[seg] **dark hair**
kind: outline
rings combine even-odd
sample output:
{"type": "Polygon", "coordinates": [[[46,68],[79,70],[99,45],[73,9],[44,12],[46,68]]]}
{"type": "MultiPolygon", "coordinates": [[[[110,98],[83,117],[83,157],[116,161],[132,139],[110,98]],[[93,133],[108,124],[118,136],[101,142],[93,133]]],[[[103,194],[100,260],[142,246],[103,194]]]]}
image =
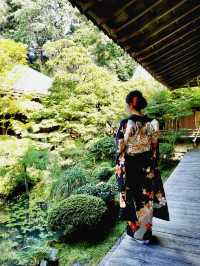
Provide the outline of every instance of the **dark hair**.
{"type": "Polygon", "coordinates": [[[140,110],[145,108],[147,106],[147,102],[145,98],[143,97],[142,93],[138,90],[134,90],[130,92],[129,92],[127,96],[126,97],[126,103],[129,104],[132,102],[133,98],[134,97],[138,97],[138,100],[136,110],[140,110]]]}

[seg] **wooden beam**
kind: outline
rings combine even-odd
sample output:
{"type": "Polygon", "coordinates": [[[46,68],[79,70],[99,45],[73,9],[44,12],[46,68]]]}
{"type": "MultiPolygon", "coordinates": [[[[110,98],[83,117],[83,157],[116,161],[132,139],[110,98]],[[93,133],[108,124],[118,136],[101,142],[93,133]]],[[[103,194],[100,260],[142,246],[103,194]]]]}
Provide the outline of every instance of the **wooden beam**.
{"type": "Polygon", "coordinates": [[[196,70],[191,72],[191,74],[190,72],[188,77],[188,75],[184,75],[184,78],[180,79],[184,81],[182,82],[176,82],[178,81],[169,82],[169,85],[172,87],[177,88],[182,86],[188,82],[188,78],[191,82],[191,80],[195,78],[195,77],[200,75],[200,68],[196,70]]]}
{"type": "Polygon", "coordinates": [[[82,12],[86,12],[89,8],[91,8],[97,4],[97,2],[95,1],[88,1],[88,2],[83,4],[81,1],[73,0],[74,3],[75,1],[76,6],[79,6],[81,8],[82,12]]]}
{"type": "Polygon", "coordinates": [[[179,21],[187,16],[191,13],[195,11],[198,8],[200,8],[200,4],[191,9],[187,12],[180,16],[178,16],[173,19],[171,19],[169,23],[159,28],[157,29],[159,30],[153,31],[154,32],[150,35],[148,35],[148,39],[151,38],[164,30],[173,24],[175,24],[179,23],[179,21]]]}
{"type": "Polygon", "coordinates": [[[188,67],[184,67],[184,68],[180,65],[180,66],[174,69],[169,69],[168,71],[161,73],[157,74],[160,75],[169,76],[171,75],[172,77],[176,77],[176,73],[178,76],[178,74],[183,72],[184,70],[185,72],[185,69],[190,69],[189,65],[190,66],[194,66],[198,65],[198,62],[196,61],[192,61],[192,59],[189,63],[188,61],[188,67]]]}
{"type": "Polygon", "coordinates": [[[145,9],[136,16],[130,20],[126,23],[119,27],[115,29],[112,30],[116,33],[122,30],[134,22],[139,18],[140,18],[150,11],[150,10],[158,5],[162,2],[164,1],[162,0],[156,0],[154,4],[150,5],[149,7],[145,9]]]}
{"type": "MultiPolygon", "coordinates": [[[[200,43],[200,39],[198,42],[191,44],[193,45],[188,46],[184,49],[180,49],[179,52],[175,53],[176,54],[172,53],[170,57],[166,57],[165,59],[167,60],[163,60],[163,66],[162,66],[158,69],[161,70],[172,64],[173,64],[178,61],[179,63],[180,59],[184,59],[184,57],[194,53],[194,52],[199,51],[200,51],[200,50],[199,46],[196,47],[196,49],[191,50],[191,48],[197,46],[195,45],[199,45],[200,43]],[[179,54],[182,55],[177,58],[177,57],[179,54]],[[168,62],[169,60],[169,63],[166,64],[166,62],[168,62]],[[187,52],[184,54],[182,53],[187,52]],[[173,58],[174,58],[176,59],[173,60],[173,58]],[[189,50],[188,52],[186,51],[189,50]],[[172,61],[171,59],[172,58],[172,61]]],[[[153,65],[154,64],[150,65],[153,66],[153,65]]]]}
{"type": "Polygon", "coordinates": [[[196,66],[188,71],[187,72],[188,68],[184,71],[183,72],[176,75],[173,75],[171,79],[169,77],[168,79],[166,78],[169,83],[172,82],[177,81],[175,80],[179,79],[184,76],[190,73],[192,73],[197,70],[199,70],[200,72],[200,65],[196,65],[196,66]]]}
{"type": "Polygon", "coordinates": [[[130,6],[136,2],[138,0],[132,0],[130,1],[115,12],[109,17],[105,18],[102,18],[100,25],[104,24],[120,15],[120,14],[130,6]]]}
{"type": "MultiPolygon", "coordinates": [[[[184,37],[181,42],[180,41],[180,45],[173,46],[175,47],[166,51],[168,52],[163,53],[160,55],[156,57],[152,60],[147,62],[147,64],[145,61],[144,65],[147,66],[152,64],[156,62],[161,60],[163,58],[170,54],[174,53],[174,50],[175,52],[178,48],[178,52],[183,47],[187,47],[188,42],[189,43],[197,40],[198,41],[200,37],[198,35],[194,35],[194,37],[192,34],[192,37],[188,39],[187,38],[185,42],[183,39],[186,37],[184,35],[184,37]]],[[[141,60],[145,59],[142,56],[141,60]]],[[[195,29],[196,32],[199,29],[195,29]]]]}
{"type": "MultiPolygon", "coordinates": [[[[137,57],[138,57],[143,53],[148,50],[154,48],[154,50],[156,46],[164,41],[178,32],[179,32],[184,29],[184,28],[189,26],[193,23],[199,20],[200,20],[200,17],[198,17],[193,20],[187,23],[178,29],[174,31],[169,34],[158,40],[154,43],[147,47],[143,49],[139,52],[135,52],[130,55],[137,57]]],[[[199,30],[199,25],[197,26],[198,28],[199,30]]],[[[182,36],[179,37],[182,38],[182,36]]]]}
{"type": "Polygon", "coordinates": [[[170,65],[172,63],[176,62],[177,60],[176,56],[177,57],[179,54],[180,56],[179,55],[178,60],[184,58],[184,56],[189,54],[195,51],[195,53],[198,49],[199,51],[200,49],[199,47],[197,47],[194,49],[194,47],[200,43],[200,40],[196,41],[198,42],[195,42],[183,49],[181,50],[180,48],[179,51],[176,53],[172,53],[171,56],[167,57],[165,61],[164,62],[165,66],[164,64],[163,67],[160,68],[160,70],[166,66],[170,65]],[[167,61],[171,61],[167,64],[165,64],[165,62],[169,62],[167,61]],[[183,54],[183,52],[186,52],[186,54],[183,54]],[[187,51],[187,50],[189,50],[188,54],[187,51]],[[192,50],[189,49],[193,48],[192,50]],[[175,58],[175,60],[172,59],[175,58]]]}
{"type": "MultiPolygon", "coordinates": [[[[170,66],[166,68],[161,71],[160,72],[160,68],[157,72],[155,68],[155,74],[158,74],[167,73],[171,72],[172,71],[170,70],[175,68],[175,70],[181,68],[183,69],[183,65],[187,62],[187,64],[189,64],[193,62],[196,62],[197,59],[200,59],[200,57],[196,57],[200,55],[200,50],[198,50],[198,51],[190,56],[185,57],[184,60],[181,61],[175,64],[171,65],[170,66]]],[[[158,70],[158,67],[157,68],[158,70]]]]}
{"type": "MultiPolygon", "coordinates": [[[[147,55],[142,57],[140,57],[142,62],[144,60],[145,60],[151,56],[157,54],[161,51],[165,49],[171,45],[176,43],[177,42],[182,40],[187,36],[196,31],[199,31],[199,25],[195,26],[197,27],[192,27],[194,28],[190,31],[187,31],[186,33],[182,35],[178,38],[176,38],[170,42],[165,45],[162,46],[156,50],[153,51],[147,55]]],[[[136,58],[140,56],[139,55],[135,53],[131,53],[131,56],[136,57],[136,58]]]]}
{"type": "Polygon", "coordinates": [[[159,67],[159,71],[155,71],[157,70],[153,71],[157,74],[161,74],[167,72],[171,72],[171,70],[175,68],[178,69],[184,64],[187,62],[187,63],[194,62],[197,56],[199,56],[199,62],[200,60],[200,51],[199,49],[196,53],[192,54],[192,56],[191,57],[187,57],[183,60],[175,64],[171,65],[166,68],[165,68],[160,71],[160,69],[159,67]]]}
{"type": "MultiPolygon", "coordinates": [[[[180,75],[181,75],[186,72],[188,71],[186,70],[191,70],[197,67],[199,67],[200,69],[200,62],[196,62],[195,60],[195,62],[191,64],[181,68],[182,69],[176,69],[178,70],[173,72],[175,73],[169,74],[174,78],[175,78],[180,75]]],[[[168,75],[168,73],[165,74],[168,75]]]]}
{"type": "MultiPolygon", "coordinates": [[[[166,10],[161,14],[157,17],[156,17],[152,20],[146,24],[145,23],[142,27],[134,28],[134,32],[133,33],[119,39],[119,42],[123,43],[124,42],[128,40],[138,36],[138,32],[136,31],[140,31],[140,32],[144,30],[148,27],[153,23],[157,22],[159,20],[163,17],[170,13],[181,6],[181,5],[187,1],[188,0],[182,0],[182,1],[175,5],[169,9],[166,10]]],[[[168,25],[173,23],[171,23],[168,24],[164,26],[166,27],[170,26],[168,25]]],[[[189,13],[193,11],[188,11],[190,12],[186,12],[189,13]]],[[[177,18],[174,20],[177,21],[177,18]]],[[[147,40],[146,38],[145,41],[147,40]]],[[[174,21],[173,22],[174,24],[174,21]]]]}
{"type": "Polygon", "coordinates": [[[109,38],[113,39],[112,32],[112,31],[106,24],[100,25],[101,23],[101,19],[91,10],[90,9],[87,13],[89,16],[93,18],[93,19],[97,24],[100,28],[101,29],[105,31],[109,38]]]}
{"type": "Polygon", "coordinates": [[[176,87],[180,85],[180,84],[184,84],[186,83],[185,80],[186,80],[191,77],[191,76],[193,77],[196,75],[192,76],[193,74],[200,71],[200,68],[197,68],[193,69],[190,71],[184,73],[173,79],[168,79],[167,82],[169,85],[169,86],[174,87],[176,87]]]}
{"type": "Polygon", "coordinates": [[[97,3],[96,1],[92,1],[90,2],[89,2],[83,5],[83,11],[85,12],[89,9],[95,6],[97,3]]]}
{"type": "MultiPolygon", "coordinates": [[[[171,44],[176,42],[182,39],[191,32],[190,30],[188,31],[184,34],[179,37],[174,34],[179,34],[183,29],[184,31],[186,27],[191,26],[191,27],[193,26],[193,30],[191,31],[199,30],[199,25],[191,25],[191,24],[200,20],[200,17],[199,17],[187,23],[178,29],[174,31],[173,31],[169,34],[158,40],[155,44],[155,46],[151,46],[155,48],[152,49],[156,49],[156,46],[159,43],[163,43],[161,42],[166,41],[167,43],[167,39],[175,35],[174,38],[165,45],[162,46],[155,51],[156,55],[160,50],[167,49],[165,48],[171,45],[171,44]]],[[[146,48],[143,51],[134,53],[133,52],[134,56],[140,56],[146,48]]],[[[151,55],[149,54],[141,58],[144,59],[145,59],[149,57],[151,55]]],[[[152,52],[151,56],[153,54],[152,52]]]]}

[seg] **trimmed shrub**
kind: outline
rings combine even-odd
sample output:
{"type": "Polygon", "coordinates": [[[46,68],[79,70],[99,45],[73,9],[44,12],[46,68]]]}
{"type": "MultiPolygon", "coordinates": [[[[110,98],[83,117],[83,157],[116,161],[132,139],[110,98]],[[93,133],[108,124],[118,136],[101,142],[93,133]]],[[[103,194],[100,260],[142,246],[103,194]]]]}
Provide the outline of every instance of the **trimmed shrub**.
{"type": "Polygon", "coordinates": [[[89,147],[89,152],[94,156],[96,160],[110,159],[113,160],[115,155],[115,142],[113,137],[106,137],[108,136],[99,139],[91,145],[89,147]]]}
{"type": "Polygon", "coordinates": [[[103,183],[93,184],[89,183],[81,187],[74,191],[75,194],[85,194],[92,195],[98,197],[99,197],[106,202],[107,205],[114,201],[114,197],[117,191],[115,186],[114,185],[102,182],[103,183]]]}
{"type": "Polygon", "coordinates": [[[72,195],[66,199],[63,200],[52,206],[48,214],[48,226],[53,230],[62,230],[66,240],[74,238],[78,238],[79,239],[83,237],[89,237],[91,231],[95,230],[102,221],[106,215],[107,209],[106,205],[103,200],[97,197],[83,194],[77,195],[72,195]]]}

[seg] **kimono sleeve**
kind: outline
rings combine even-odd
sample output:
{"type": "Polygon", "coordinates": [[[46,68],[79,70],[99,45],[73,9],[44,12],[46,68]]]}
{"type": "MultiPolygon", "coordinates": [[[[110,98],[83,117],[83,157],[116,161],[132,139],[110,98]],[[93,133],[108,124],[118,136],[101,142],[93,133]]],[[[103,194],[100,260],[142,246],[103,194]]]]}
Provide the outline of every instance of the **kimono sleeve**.
{"type": "Polygon", "coordinates": [[[151,122],[151,130],[152,128],[151,137],[151,145],[152,155],[155,168],[156,167],[157,167],[159,159],[159,141],[160,135],[159,124],[158,120],[154,119],[151,122]]]}
{"type": "Polygon", "coordinates": [[[125,122],[121,121],[116,133],[115,140],[116,147],[115,152],[116,150],[115,157],[115,173],[118,186],[118,190],[121,192],[125,190],[125,162],[124,153],[126,145],[125,146],[124,135],[124,123],[125,122]]]}
{"type": "Polygon", "coordinates": [[[153,180],[153,189],[154,193],[153,206],[153,216],[158,218],[161,219],[168,221],[170,220],[169,216],[169,212],[163,184],[161,177],[160,172],[158,165],[159,159],[159,138],[160,140],[159,122],[155,119],[151,121],[152,130],[151,139],[152,158],[153,166],[154,177],[153,180]]]}
{"type": "Polygon", "coordinates": [[[119,156],[122,154],[125,149],[124,131],[123,125],[124,127],[124,121],[122,121],[124,120],[120,121],[120,123],[116,132],[115,139],[115,162],[118,163],[119,156]]]}

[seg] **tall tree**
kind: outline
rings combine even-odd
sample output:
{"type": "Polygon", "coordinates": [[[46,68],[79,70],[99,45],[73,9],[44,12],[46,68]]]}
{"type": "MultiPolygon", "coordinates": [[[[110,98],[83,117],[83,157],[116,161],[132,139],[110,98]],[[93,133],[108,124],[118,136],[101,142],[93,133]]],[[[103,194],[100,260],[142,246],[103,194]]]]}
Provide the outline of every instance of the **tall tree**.
{"type": "Polygon", "coordinates": [[[9,12],[7,15],[7,20],[5,24],[4,29],[1,30],[1,34],[6,37],[9,37],[17,41],[20,41],[29,45],[41,46],[48,40],[56,40],[62,38],[68,34],[71,30],[71,26],[76,18],[74,9],[64,0],[10,0],[6,2],[9,7],[9,12]]]}

